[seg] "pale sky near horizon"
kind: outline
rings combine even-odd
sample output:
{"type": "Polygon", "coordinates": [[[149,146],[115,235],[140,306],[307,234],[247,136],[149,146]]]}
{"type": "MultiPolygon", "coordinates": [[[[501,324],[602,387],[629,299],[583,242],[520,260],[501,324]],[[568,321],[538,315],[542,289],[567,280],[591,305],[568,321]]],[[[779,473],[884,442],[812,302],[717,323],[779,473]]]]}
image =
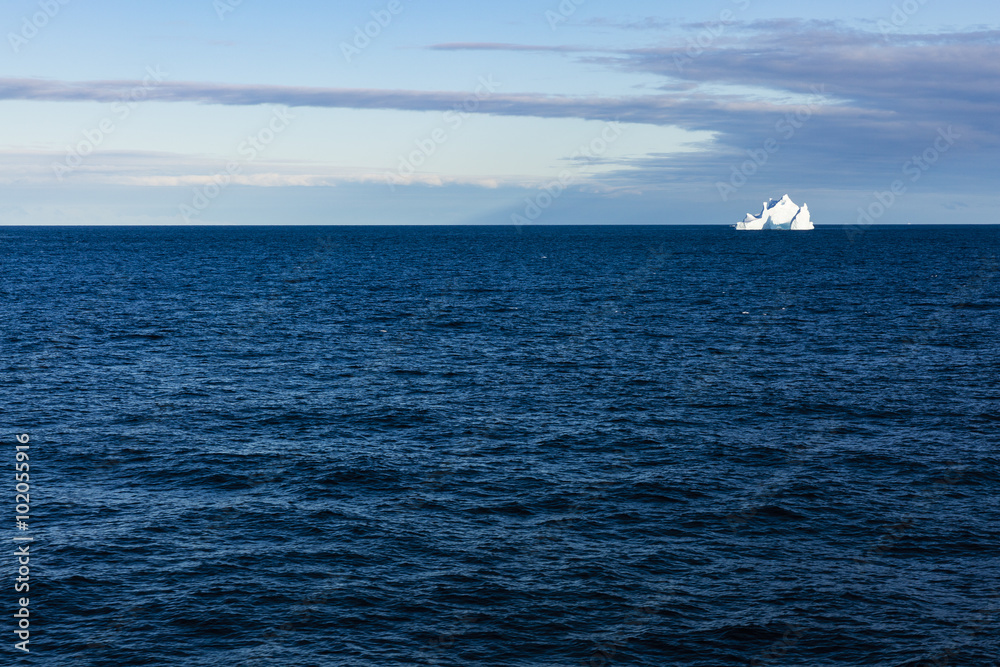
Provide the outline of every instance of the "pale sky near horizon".
{"type": "Polygon", "coordinates": [[[0,63],[0,212],[3,224],[508,224],[519,215],[537,224],[648,223],[729,224],[784,193],[808,203],[818,224],[852,224],[868,209],[879,223],[996,222],[1000,84],[1000,10],[995,3],[918,1],[811,3],[752,0],[677,2],[572,0],[465,3],[406,0],[343,3],[249,0],[179,0],[170,3],[115,0],[9,0],[0,11],[0,63]],[[883,211],[872,205],[895,187],[903,189],[883,211]]]}

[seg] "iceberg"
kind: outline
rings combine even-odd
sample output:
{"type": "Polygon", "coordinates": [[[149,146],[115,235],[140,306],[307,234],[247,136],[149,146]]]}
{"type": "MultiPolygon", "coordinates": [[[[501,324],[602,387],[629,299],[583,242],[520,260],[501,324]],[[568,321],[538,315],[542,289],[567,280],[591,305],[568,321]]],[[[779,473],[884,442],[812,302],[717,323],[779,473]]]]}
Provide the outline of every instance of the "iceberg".
{"type": "Polygon", "coordinates": [[[771,199],[764,203],[761,214],[757,216],[748,213],[743,221],[734,226],[736,230],[765,230],[769,229],[788,230],[813,230],[814,226],[811,220],[808,205],[797,206],[786,193],[780,200],[771,199]]]}

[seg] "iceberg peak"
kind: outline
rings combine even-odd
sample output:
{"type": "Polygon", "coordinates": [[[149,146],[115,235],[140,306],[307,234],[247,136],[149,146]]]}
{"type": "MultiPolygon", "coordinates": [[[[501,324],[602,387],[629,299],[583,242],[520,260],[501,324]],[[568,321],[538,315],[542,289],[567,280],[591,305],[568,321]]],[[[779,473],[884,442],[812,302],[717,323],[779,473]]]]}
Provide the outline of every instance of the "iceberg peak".
{"type": "Polygon", "coordinates": [[[743,221],[734,226],[738,230],[760,230],[769,229],[792,230],[813,230],[814,226],[811,220],[808,207],[805,203],[800,207],[793,202],[787,193],[779,199],[770,199],[763,203],[761,215],[755,216],[749,213],[743,221]]]}

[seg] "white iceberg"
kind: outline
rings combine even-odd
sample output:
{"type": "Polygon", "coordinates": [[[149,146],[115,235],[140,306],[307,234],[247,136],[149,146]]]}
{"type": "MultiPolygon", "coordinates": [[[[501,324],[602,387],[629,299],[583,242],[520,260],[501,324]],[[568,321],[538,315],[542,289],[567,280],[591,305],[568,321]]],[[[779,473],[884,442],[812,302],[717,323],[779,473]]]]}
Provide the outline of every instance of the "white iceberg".
{"type": "Polygon", "coordinates": [[[786,193],[780,200],[772,199],[764,203],[760,216],[754,216],[748,213],[744,221],[734,226],[738,230],[764,230],[768,229],[789,230],[813,230],[814,226],[810,218],[810,213],[807,205],[797,206],[786,193]]]}

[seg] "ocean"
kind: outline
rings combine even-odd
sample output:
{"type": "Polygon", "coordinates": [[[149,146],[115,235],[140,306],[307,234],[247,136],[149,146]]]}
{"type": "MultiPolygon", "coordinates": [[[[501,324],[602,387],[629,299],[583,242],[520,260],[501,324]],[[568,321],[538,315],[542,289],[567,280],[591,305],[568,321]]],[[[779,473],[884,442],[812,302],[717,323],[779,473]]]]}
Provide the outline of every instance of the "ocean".
{"type": "Polygon", "coordinates": [[[3,365],[0,399],[4,465],[14,470],[18,434],[30,437],[30,520],[15,524],[15,477],[7,475],[8,538],[0,599],[9,665],[375,666],[852,665],[897,667],[1000,665],[1000,381],[1000,227],[941,225],[755,233],[705,226],[493,227],[7,227],[0,229],[3,365]],[[30,545],[30,592],[15,592],[16,547],[30,545]],[[30,654],[16,648],[20,597],[30,597],[30,654]]]}

